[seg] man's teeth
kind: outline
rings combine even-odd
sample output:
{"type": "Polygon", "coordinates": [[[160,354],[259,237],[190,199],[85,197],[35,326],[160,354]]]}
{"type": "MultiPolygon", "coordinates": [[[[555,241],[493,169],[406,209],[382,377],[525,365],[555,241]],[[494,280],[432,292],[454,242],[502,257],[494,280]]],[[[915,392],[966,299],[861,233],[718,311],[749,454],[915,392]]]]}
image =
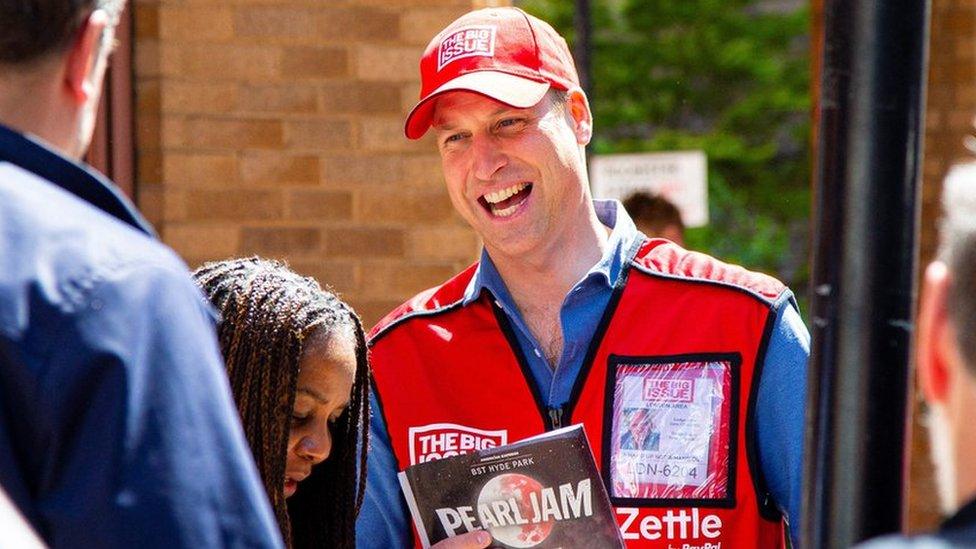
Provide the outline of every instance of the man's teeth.
{"type": "Polygon", "coordinates": [[[490,204],[496,204],[501,202],[514,195],[527,187],[529,183],[519,183],[519,184],[491,193],[484,195],[485,200],[490,204]]]}
{"type": "Polygon", "coordinates": [[[503,209],[493,209],[492,212],[495,216],[502,217],[507,217],[513,214],[519,205],[520,204],[516,204],[503,209]]]}

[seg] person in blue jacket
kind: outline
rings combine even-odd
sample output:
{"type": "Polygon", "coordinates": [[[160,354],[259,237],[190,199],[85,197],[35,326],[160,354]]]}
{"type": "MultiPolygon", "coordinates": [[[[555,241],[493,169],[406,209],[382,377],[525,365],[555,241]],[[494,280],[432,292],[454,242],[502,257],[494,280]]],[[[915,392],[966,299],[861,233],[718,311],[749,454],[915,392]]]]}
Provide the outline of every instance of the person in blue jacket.
{"type": "Polygon", "coordinates": [[[214,315],[191,280],[184,262],[158,241],[151,228],[109,181],[79,161],[90,141],[104,75],[123,1],[119,0],[0,0],[0,487],[47,545],[54,547],[195,547],[282,547],[281,538],[242,431],[225,376],[214,332],[214,315]]]}

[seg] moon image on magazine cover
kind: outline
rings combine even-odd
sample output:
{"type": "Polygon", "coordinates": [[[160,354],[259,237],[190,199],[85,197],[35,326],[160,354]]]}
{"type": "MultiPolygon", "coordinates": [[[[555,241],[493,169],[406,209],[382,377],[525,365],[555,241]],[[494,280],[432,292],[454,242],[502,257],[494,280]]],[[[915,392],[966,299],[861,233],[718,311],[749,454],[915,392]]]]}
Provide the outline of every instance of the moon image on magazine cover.
{"type": "MultiPolygon", "coordinates": [[[[493,502],[513,502],[523,517],[532,517],[535,513],[532,501],[539,502],[543,487],[539,481],[527,475],[511,473],[497,476],[486,483],[479,494],[478,501],[479,506],[486,505],[490,506],[493,502]]],[[[489,527],[489,531],[496,540],[516,549],[531,548],[546,540],[553,529],[553,521],[495,527],[489,527]]],[[[538,510],[538,502],[534,507],[538,510]]]]}

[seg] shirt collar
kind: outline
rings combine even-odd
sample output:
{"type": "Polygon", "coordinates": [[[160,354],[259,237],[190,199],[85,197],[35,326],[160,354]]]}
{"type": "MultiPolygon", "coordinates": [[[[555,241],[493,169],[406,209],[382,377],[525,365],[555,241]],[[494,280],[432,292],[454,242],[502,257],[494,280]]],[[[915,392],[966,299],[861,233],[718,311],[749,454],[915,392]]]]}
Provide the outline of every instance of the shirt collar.
{"type": "Polygon", "coordinates": [[[155,237],[155,232],[125,196],[104,176],[88,166],[68,159],[58,154],[42,143],[26,135],[17,132],[0,124],[0,162],[9,162],[44,179],[148,235],[155,237]]]}
{"type": "MultiPolygon", "coordinates": [[[[580,280],[595,279],[612,288],[618,279],[625,265],[635,251],[633,245],[641,236],[632,220],[618,200],[593,200],[593,204],[598,220],[611,230],[608,241],[608,247],[601,259],[580,280]]],[[[479,264],[464,294],[463,305],[467,305],[476,300],[484,289],[488,290],[498,299],[511,302],[507,288],[486,250],[483,247],[479,264]]]]}

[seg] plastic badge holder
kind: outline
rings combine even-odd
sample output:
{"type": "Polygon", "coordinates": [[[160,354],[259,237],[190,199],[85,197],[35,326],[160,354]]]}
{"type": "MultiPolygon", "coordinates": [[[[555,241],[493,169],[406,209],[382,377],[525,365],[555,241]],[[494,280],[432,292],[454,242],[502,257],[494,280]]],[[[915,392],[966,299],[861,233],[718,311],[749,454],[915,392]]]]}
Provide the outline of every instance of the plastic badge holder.
{"type": "Polygon", "coordinates": [[[709,506],[720,506],[731,501],[730,472],[735,440],[730,439],[730,433],[735,433],[738,355],[714,355],[693,357],[611,357],[612,408],[609,419],[609,466],[607,483],[611,499],[615,504],[653,505],[666,502],[672,506],[682,501],[709,506]]]}

